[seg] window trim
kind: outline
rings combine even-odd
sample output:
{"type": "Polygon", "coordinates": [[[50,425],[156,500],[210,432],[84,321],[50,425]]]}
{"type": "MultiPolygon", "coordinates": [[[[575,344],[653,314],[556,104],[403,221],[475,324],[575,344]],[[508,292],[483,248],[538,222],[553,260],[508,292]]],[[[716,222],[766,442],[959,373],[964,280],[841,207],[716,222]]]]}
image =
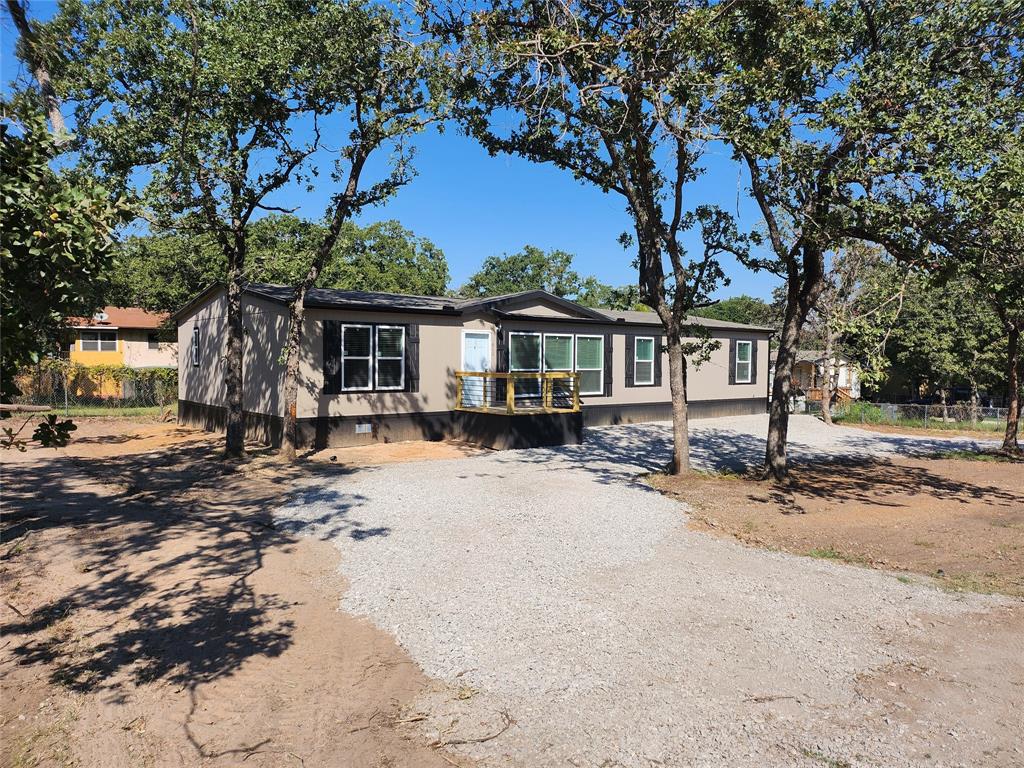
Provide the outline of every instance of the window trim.
{"type": "Polygon", "coordinates": [[[340,336],[341,352],[340,356],[341,376],[341,393],[374,391],[375,375],[374,355],[375,349],[375,333],[373,324],[357,323],[342,323],[340,336]],[[369,356],[356,356],[352,355],[346,356],[345,351],[345,331],[349,328],[365,328],[369,330],[369,356]],[[345,387],[345,367],[347,359],[368,361],[368,385],[363,387],[345,387]]]}
{"type": "Polygon", "coordinates": [[[633,382],[634,386],[655,386],[655,364],[656,358],[659,352],[657,348],[656,337],[652,336],[635,336],[633,342],[633,350],[634,354],[633,367],[633,382]],[[638,342],[644,340],[651,342],[652,356],[650,360],[641,360],[638,355],[638,342]],[[650,363],[650,381],[641,381],[637,375],[638,363],[650,363]]]}
{"type": "Polygon", "coordinates": [[[114,352],[118,351],[118,346],[119,338],[117,330],[107,329],[79,329],[79,350],[85,352],[114,352]],[[84,347],[86,334],[95,336],[94,341],[96,345],[96,349],[88,349],[84,347]],[[104,334],[113,336],[114,349],[103,349],[102,345],[103,341],[110,341],[110,339],[101,339],[104,334]]]}
{"type": "Polygon", "coordinates": [[[736,350],[734,363],[735,379],[735,384],[749,384],[753,382],[753,347],[754,341],[747,339],[736,339],[736,350]],[[747,361],[740,361],[740,353],[741,345],[747,345],[749,350],[747,361]],[[741,379],[739,373],[739,366],[741,363],[746,364],[748,373],[746,379],[741,379]]]}
{"type": "MultiPolygon", "coordinates": [[[[544,371],[543,348],[543,333],[539,331],[510,331],[508,345],[508,368],[510,373],[518,372],[527,373],[540,373],[544,371]],[[528,336],[538,338],[538,356],[536,368],[513,368],[513,356],[512,349],[513,339],[517,336],[528,336]]],[[[527,392],[516,389],[515,398],[538,398],[542,390],[542,385],[540,379],[535,380],[537,388],[536,392],[532,391],[527,392]]]]}
{"type": "Polygon", "coordinates": [[[199,367],[200,363],[200,329],[197,323],[193,327],[192,336],[191,353],[192,363],[193,367],[199,367]]]}
{"type": "Polygon", "coordinates": [[[584,391],[581,384],[579,392],[581,396],[604,396],[605,358],[605,336],[602,334],[576,334],[574,345],[574,367],[576,372],[587,371],[600,371],[600,388],[596,391],[584,391]],[[581,369],[579,366],[578,343],[580,339],[599,339],[601,344],[600,367],[596,368],[585,368],[581,369]]]}
{"type": "Polygon", "coordinates": [[[373,387],[375,391],[404,391],[406,376],[406,329],[405,325],[383,324],[375,324],[373,328],[371,351],[372,355],[373,387]],[[379,333],[381,329],[397,329],[401,331],[402,346],[400,356],[386,356],[382,357],[379,353],[379,333]],[[401,364],[401,371],[400,384],[396,386],[382,386],[378,381],[379,367],[378,362],[382,360],[399,360],[401,364]]]}
{"type": "Polygon", "coordinates": [[[575,334],[571,333],[544,333],[541,351],[542,371],[571,372],[575,372],[575,334]],[[570,360],[568,368],[548,368],[545,355],[548,337],[564,338],[568,338],[570,342],[570,360]]]}

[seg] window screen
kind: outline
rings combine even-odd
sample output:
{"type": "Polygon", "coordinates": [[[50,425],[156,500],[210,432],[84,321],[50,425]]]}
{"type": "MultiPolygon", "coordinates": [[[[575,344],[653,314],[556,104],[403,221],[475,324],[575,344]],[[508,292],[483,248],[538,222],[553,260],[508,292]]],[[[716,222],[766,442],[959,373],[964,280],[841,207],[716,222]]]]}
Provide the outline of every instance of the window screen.
{"type": "Polygon", "coordinates": [[[378,326],[376,341],[376,385],[378,389],[402,389],[404,385],[404,377],[405,329],[401,327],[378,326]]]}
{"type": "Polygon", "coordinates": [[[86,351],[117,351],[117,333],[114,331],[80,331],[81,350],[86,351]]]}
{"type": "Polygon", "coordinates": [[[549,371],[572,371],[573,356],[572,351],[572,335],[552,335],[548,334],[544,339],[544,370],[549,371]]]}
{"type": "MultiPolygon", "coordinates": [[[[509,339],[509,371],[539,372],[541,368],[541,337],[539,333],[511,333],[509,339]]],[[[539,379],[516,379],[515,384],[515,391],[516,397],[540,397],[541,385],[539,379]]]]}
{"type": "Polygon", "coordinates": [[[603,393],[604,338],[599,336],[577,336],[576,343],[576,368],[580,375],[580,394],[599,395],[603,393]]]}
{"type": "Polygon", "coordinates": [[[344,390],[364,390],[371,388],[372,349],[371,326],[364,326],[347,325],[343,327],[342,350],[342,386],[344,390]]]}
{"type": "Polygon", "coordinates": [[[654,359],[655,352],[654,337],[636,337],[635,342],[634,383],[640,385],[652,385],[654,381],[654,359]]]}
{"type": "Polygon", "coordinates": [[[750,383],[751,379],[751,353],[752,341],[737,341],[736,346],[736,356],[735,379],[737,383],[750,383]]]}

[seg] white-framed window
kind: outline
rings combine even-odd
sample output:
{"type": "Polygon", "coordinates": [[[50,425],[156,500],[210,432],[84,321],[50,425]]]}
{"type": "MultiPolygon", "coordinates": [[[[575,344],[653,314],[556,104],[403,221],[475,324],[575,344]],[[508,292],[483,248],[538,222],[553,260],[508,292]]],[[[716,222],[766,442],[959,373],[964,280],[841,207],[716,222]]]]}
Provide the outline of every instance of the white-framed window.
{"type": "Polygon", "coordinates": [[[752,348],[753,342],[748,340],[737,340],[736,345],[735,376],[736,384],[751,383],[752,379],[752,348]]]}
{"type": "Polygon", "coordinates": [[[372,325],[349,325],[342,325],[342,354],[341,358],[342,376],[342,391],[366,391],[372,389],[373,375],[373,352],[372,325]]]}
{"type": "Polygon", "coordinates": [[[81,351],[117,351],[117,332],[112,330],[106,331],[86,331],[84,330],[79,333],[80,345],[81,351]]]}
{"type": "Polygon", "coordinates": [[[544,335],[543,364],[544,371],[572,371],[574,358],[573,351],[573,334],[557,334],[549,333],[544,335]]]}
{"type": "Polygon", "coordinates": [[[192,334],[191,353],[192,363],[194,367],[198,367],[200,363],[200,330],[198,325],[194,325],[192,334]]]}
{"type": "Polygon", "coordinates": [[[635,340],[634,351],[634,385],[653,385],[655,378],[654,374],[656,349],[654,337],[643,337],[637,336],[635,340]]]}
{"type": "Polygon", "coordinates": [[[604,379],[604,336],[598,335],[576,335],[576,369],[579,373],[579,391],[581,395],[602,395],[604,379]]]}
{"type": "Polygon", "coordinates": [[[395,326],[377,325],[376,330],[375,349],[376,353],[374,366],[376,389],[381,390],[400,390],[405,388],[405,326],[395,326]]]}
{"type": "MultiPolygon", "coordinates": [[[[542,368],[542,337],[540,333],[532,332],[510,332],[509,337],[509,372],[540,372],[542,368]]],[[[539,380],[520,379],[515,382],[516,397],[539,397],[541,388],[539,380]]]]}

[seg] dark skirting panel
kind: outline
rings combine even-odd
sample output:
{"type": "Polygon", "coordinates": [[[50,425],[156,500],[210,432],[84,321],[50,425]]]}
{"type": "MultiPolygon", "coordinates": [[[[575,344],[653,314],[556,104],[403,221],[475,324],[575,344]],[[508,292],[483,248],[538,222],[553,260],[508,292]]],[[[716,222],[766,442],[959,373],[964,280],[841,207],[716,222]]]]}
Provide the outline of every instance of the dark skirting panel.
{"type": "Polygon", "coordinates": [[[510,415],[499,413],[455,412],[455,437],[498,450],[517,449],[583,443],[583,422],[582,413],[551,413],[510,415]]]}
{"type": "MultiPolygon", "coordinates": [[[[330,416],[298,419],[298,444],[303,448],[347,447],[374,443],[455,438],[497,449],[512,449],[582,443],[584,427],[672,420],[670,403],[584,405],[580,413],[526,414],[511,416],[506,414],[449,411],[403,414],[381,414],[362,416],[330,416]]],[[[689,404],[689,416],[694,419],[764,413],[767,407],[766,398],[695,401],[689,404]]],[[[218,432],[225,431],[226,408],[179,400],[178,420],[181,424],[218,432]]],[[[246,439],[277,447],[282,441],[283,417],[246,412],[246,439]]]]}
{"type": "MultiPolygon", "coordinates": [[[[227,411],[225,407],[179,400],[177,420],[179,424],[222,433],[226,431],[226,417],[227,411]]],[[[245,411],[246,439],[252,441],[277,447],[281,444],[283,432],[283,417],[245,411]]]]}

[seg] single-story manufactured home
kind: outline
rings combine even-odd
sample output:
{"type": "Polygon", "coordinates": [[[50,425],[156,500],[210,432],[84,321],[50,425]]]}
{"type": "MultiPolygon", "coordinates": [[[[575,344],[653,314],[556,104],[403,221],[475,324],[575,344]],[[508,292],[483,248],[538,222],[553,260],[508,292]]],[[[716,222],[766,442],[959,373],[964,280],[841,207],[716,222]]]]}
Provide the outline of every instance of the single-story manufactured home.
{"type": "MultiPolygon", "coordinates": [[[[307,447],[349,446],[370,442],[454,437],[502,448],[581,442],[584,426],[657,421],[671,419],[668,363],[660,321],[653,312],[596,310],[539,290],[487,298],[428,297],[314,288],[307,293],[297,409],[300,443],[307,447]]],[[[275,445],[280,443],[284,410],[282,394],[289,286],[249,284],[242,293],[245,337],[243,372],[244,406],[249,438],[275,445]]],[[[769,328],[696,318],[721,344],[708,361],[688,373],[689,413],[694,418],[765,412],[767,405],[769,328]]],[[[179,422],[222,431],[226,417],[225,366],[227,304],[224,286],[211,286],[176,313],[179,345],[179,422]]]]}

